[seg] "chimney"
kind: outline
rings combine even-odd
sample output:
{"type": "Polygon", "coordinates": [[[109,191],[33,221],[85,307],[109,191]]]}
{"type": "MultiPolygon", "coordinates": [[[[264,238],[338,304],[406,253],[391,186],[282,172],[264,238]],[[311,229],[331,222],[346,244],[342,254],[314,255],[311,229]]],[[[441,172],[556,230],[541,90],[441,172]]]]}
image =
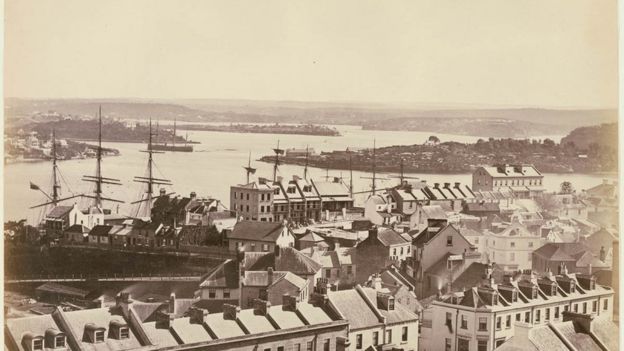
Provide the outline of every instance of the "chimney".
{"type": "Polygon", "coordinates": [[[168,303],[168,313],[176,315],[176,294],[172,292],[170,295],[170,297],[168,303]]]}
{"type": "Polygon", "coordinates": [[[253,302],[253,306],[254,314],[257,315],[266,316],[271,306],[271,303],[267,301],[259,299],[254,299],[253,302]]]}
{"type": "Polygon", "coordinates": [[[340,248],[340,244],[337,240],[335,243],[334,241],[334,251],[338,251],[340,248]]]}
{"type": "Polygon", "coordinates": [[[379,274],[375,274],[374,278],[373,279],[373,288],[378,291],[382,289],[382,280],[379,274]]]}
{"type": "Polygon", "coordinates": [[[105,301],[104,296],[102,296],[97,299],[97,307],[102,308],[106,307],[105,306],[105,301]]]}
{"type": "Polygon", "coordinates": [[[159,190],[160,196],[165,196],[166,194],[166,189],[162,188],[159,190]]]}
{"type": "Polygon", "coordinates": [[[296,296],[291,296],[288,294],[284,294],[282,300],[282,306],[283,310],[295,312],[297,309],[298,301],[298,297],[296,296]]]}
{"type": "Polygon", "coordinates": [[[343,207],[342,209],[342,213],[343,219],[346,219],[346,211],[347,211],[346,207],[343,207]]]}
{"type": "Polygon", "coordinates": [[[434,183],[434,188],[437,188],[435,189],[439,188],[440,183],[434,183]]]}
{"type": "Polygon", "coordinates": [[[606,260],[606,251],[604,247],[605,246],[601,246],[600,252],[599,255],[599,259],[603,262],[607,261],[606,260]]]}
{"type": "Polygon", "coordinates": [[[197,196],[195,191],[192,191],[190,194],[190,199],[192,200],[196,199],[197,196]]]}
{"type": "Polygon", "coordinates": [[[454,188],[455,188],[459,189],[460,185],[460,182],[455,182],[454,184],[454,188]]]}
{"type": "Polygon", "coordinates": [[[230,304],[223,304],[223,318],[227,320],[236,320],[239,312],[240,312],[240,308],[241,307],[230,304]]]}
{"type": "Polygon", "coordinates": [[[273,269],[272,267],[268,267],[267,270],[267,274],[268,286],[272,285],[273,281],[273,269]]]}
{"type": "Polygon", "coordinates": [[[124,304],[128,304],[130,301],[130,293],[128,292],[121,292],[117,295],[116,299],[116,303],[117,305],[124,304]]]}
{"type": "Polygon", "coordinates": [[[588,265],[588,274],[591,275],[592,273],[592,265],[590,262],[588,265]]]}
{"type": "Polygon", "coordinates": [[[450,187],[450,183],[446,182],[444,184],[444,188],[449,188],[450,187]]]}
{"type": "Polygon", "coordinates": [[[204,309],[193,307],[189,310],[190,314],[190,323],[193,324],[203,324],[206,318],[209,313],[209,311],[204,309]]]}
{"type": "Polygon", "coordinates": [[[591,330],[591,325],[594,318],[591,314],[587,314],[575,313],[569,311],[565,311],[562,313],[563,321],[564,322],[572,321],[576,330],[580,329],[581,332],[585,334],[590,334],[591,330]]]}
{"type": "Polygon", "coordinates": [[[274,254],[275,258],[279,258],[280,256],[281,247],[280,246],[276,244],[274,247],[274,254]]]}
{"type": "Polygon", "coordinates": [[[283,179],[283,177],[281,176],[277,176],[276,178],[276,182],[278,183],[282,183],[283,179]]]}
{"type": "Polygon", "coordinates": [[[376,241],[377,239],[378,232],[378,228],[375,226],[374,226],[370,229],[369,230],[369,234],[368,236],[370,240],[372,240],[376,241]]]}

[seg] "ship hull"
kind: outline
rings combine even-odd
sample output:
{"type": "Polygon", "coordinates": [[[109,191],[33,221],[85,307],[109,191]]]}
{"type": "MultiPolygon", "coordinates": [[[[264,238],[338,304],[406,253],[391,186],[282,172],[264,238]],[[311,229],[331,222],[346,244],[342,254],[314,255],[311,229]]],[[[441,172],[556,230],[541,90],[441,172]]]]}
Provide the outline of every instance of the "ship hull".
{"type": "Polygon", "coordinates": [[[184,146],[162,145],[163,144],[151,144],[153,145],[147,147],[151,150],[158,151],[165,151],[184,152],[193,152],[193,146],[186,145],[184,146]]]}

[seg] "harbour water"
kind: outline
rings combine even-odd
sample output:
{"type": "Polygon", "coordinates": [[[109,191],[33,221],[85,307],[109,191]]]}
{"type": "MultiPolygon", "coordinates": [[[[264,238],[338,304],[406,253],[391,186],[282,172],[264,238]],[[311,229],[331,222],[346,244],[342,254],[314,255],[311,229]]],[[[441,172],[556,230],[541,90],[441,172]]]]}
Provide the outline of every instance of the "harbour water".
{"type": "MultiPolygon", "coordinates": [[[[186,197],[193,190],[200,196],[211,196],[221,200],[229,207],[229,185],[245,182],[245,173],[242,167],[246,164],[251,151],[252,166],[258,169],[256,175],[270,178],[272,174],[272,164],[253,161],[270,153],[280,139],[280,148],[305,148],[307,144],[317,152],[345,149],[349,147],[371,148],[375,139],[377,146],[422,144],[430,135],[434,134],[442,141],[475,142],[479,137],[421,132],[375,131],[365,130],[352,126],[336,126],[343,136],[337,137],[264,134],[229,133],[201,131],[188,131],[188,138],[201,143],[194,146],[195,153],[171,153],[155,154],[156,177],[170,179],[174,185],[169,190],[186,197]]],[[[5,184],[4,212],[5,220],[15,220],[25,218],[32,222],[39,215],[38,211],[28,209],[34,204],[46,202],[44,195],[37,191],[28,189],[30,181],[49,191],[51,178],[51,167],[50,162],[6,163],[4,180],[5,184]]],[[[119,149],[122,156],[103,158],[103,176],[122,180],[123,186],[104,186],[105,196],[127,201],[118,207],[111,203],[109,207],[123,214],[129,213],[130,202],[138,198],[141,191],[140,184],[132,181],[134,176],[143,176],[146,170],[147,154],[139,151],[146,149],[146,145],[129,143],[103,143],[103,146],[119,149]]],[[[95,159],[59,161],[59,166],[63,175],[62,191],[64,195],[87,193],[91,184],[79,181],[83,175],[93,175],[95,171],[95,159]]],[[[591,174],[547,174],[544,181],[546,188],[552,191],[558,189],[560,183],[567,179],[578,190],[586,189],[601,182],[603,178],[615,178],[614,174],[610,176],[591,174]]],[[[430,182],[459,182],[470,185],[471,174],[407,174],[430,182]]],[[[365,172],[353,172],[354,191],[370,190],[370,180],[361,178],[371,176],[365,172]]],[[[303,175],[303,170],[301,166],[281,165],[279,171],[280,176],[290,177],[294,174],[303,175]]],[[[310,176],[316,179],[326,179],[326,169],[310,168],[310,176]]],[[[329,170],[329,177],[343,177],[348,184],[349,172],[329,170]]],[[[377,187],[391,186],[397,182],[396,178],[378,181],[377,187]]],[[[356,205],[361,204],[367,194],[356,197],[356,205]]],[[[562,136],[547,136],[558,142],[562,136]]],[[[66,201],[71,205],[75,199],[66,201]]],[[[535,137],[540,140],[546,137],[535,137]]],[[[381,174],[382,178],[389,175],[381,174]]]]}

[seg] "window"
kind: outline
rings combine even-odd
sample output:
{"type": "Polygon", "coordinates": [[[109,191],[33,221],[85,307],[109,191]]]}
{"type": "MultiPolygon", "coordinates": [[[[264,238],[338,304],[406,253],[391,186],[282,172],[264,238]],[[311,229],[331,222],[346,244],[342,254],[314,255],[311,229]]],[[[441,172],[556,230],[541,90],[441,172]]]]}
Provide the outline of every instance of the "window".
{"type": "Polygon", "coordinates": [[[554,318],[557,319],[559,318],[560,307],[558,305],[556,308],[555,306],[554,318]]]}
{"type": "Polygon", "coordinates": [[[453,237],[451,236],[447,236],[447,246],[452,246],[453,244],[453,237]]]}
{"type": "Polygon", "coordinates": [[[534,243],[531,241],[528,242],[528,247],[530,248],[534,247],[534,243]]]}
{"type": "Polygon", "coordinates": [[[597,312],[597,301],[593,301],[592,304],[592,312],[597,312]]]}
{"type": "Polygon", "coordinates": [[[545,313],[545,321],[549,321],[550,319],[550,308],[546,308],[545,313]]]}
{"type": "Polygon", "coordinates": [[[271,351],[271,348],[265,348],[264,351],[271,351]]]}
{"type": "Polygon", "coordinates": [[[249,193],[247,193],[246,196],[246,200],[249,200],[249,193]]]}
{"type": "Polygon", "coordinates": [[[409,327],[405,326],[403,327],[402,328],[402,341],[404,342],[408,341],[408,328],[409,327]]]}
{"type": "Polygon", "coordinates": [[[578,311],[578,304],[574,304],[573,307],[574,312],[577,313],[578,311]]]}
{"type": "Polygon", "coordinates": [[[397,254],[397,250],[395,247],[393,250],[393,256],[396,256],[397,254]]]}
{"type": "Polygon", "coordinates": [[[312,351],[313,349],[313,344],[310,340],[308,343],[307,341],[307,345],[306,350],[308,351],[312,351]]]}
{"type": "Polygon", "coordinates": [[[541,310],[537,309],[536,311],[535,318],[535,322],[538,323],[540,322],[541,316],[541,310]]]}
{"type": "Polygon", "coordinates": [[[99,331],[95,331],[94,335],[96,337],[94,338],[96,343],[104,342],[104,331],[102,330],[97,330],[99,331]]]}
{"type": "Polygon", "coordinates": [[[268,244],[262,244],[262,250],[263,252],[267,252],[269,249],[269,248],[268,244]]]}
{"type": "Polygon", "coordinates": [[[464,315],[462,315],[461,318],[461,328],[463,329],[467,329],[467,317],[464,315]]]}
{"type": "Polygon", "coordinates": [[[32,342],[33,351],[34,350],[43,350],[43,339],[34,339],[32,342]]]}
{"type": "Polygon", "coordinates": [[[278,346],[277,349],[277,351],[284,351],[284,346],[278,346]]]}
{"type": "Polygon", "coordinates": [[[256,246],[256,244],[254,243],[252,243],[250,244],[251,250],[249,251],[254,252],[255,252],[256,246]]]}
{"type": "Polygon", "coordinates": [[[326,269],[326,278],[330,278],[331,276],[331,269],[327,268],[329,269],[326,269]]]}
{"type": "Polygon", "coordinates": [[[511,248],[515,248],[515,242],[510,242],[510,246],[511,248]]]}
{"type": "Polygon", "coordinates": [[[516,322],[517,321],[521,321],[521,314],[519,313],[517,313],[515,317],[516,322]]]}
{"type": "Polygon", "coordinates": [[[481,331],[487,331],[487,317],[479,317],[479,325],[478,330],[481,331]]]}
{"type": "Polygon", "coordinates": [[[119,338],[122,339],[128,339],[129,337],[129,328],[127,327],[120,327],[119,330],[119,338]]]}
{"type": "Polygon", "coordinates": [[[323,350],[326,351],[330,351],[330,339],[325,339],[323,345],[323,350]]]}
{"type": "Polygon", "coordinates": [[[458,351],[469,351],[469,340],[467,339],[462,338],[458,338],[457,343],[458,341],[457,350],[458,351]]]}
{"type": "Polygon", "coordinates": [[[603,310],[607,310],[608,308],[608,300],[606,299],[604,300],[603,301],[603,310]]]}
{"type": "Polygon", "coordinates": [[[501,330],[502,328],[502,320],[500,316],[498,316],[496,320],[496,330],[501,330]]]}
{"type": "Polygon", "coordinates": [[[526,312],[525,315],[525,323],[530,323],[531,318],[530,317],[530,312],[526,312]]]}
{"type": "Polygon", "coordinates": [[[347,274],[352,274],[352,266],[347,266],[347,274]]]}
{"type": "Polygon", "coordinates": [[[445,338],[445,351],[451,351],[451,339],[449,338],[445,338]]]}
{"type": "Polygon", "coordinates": [[[506,318],[506,327],[507,329],[511,328],[511,315],[507,315],[506,318]]]}
{"type": "Polygon", "coordinates": [[[452,314],[449,312],[447,312],[446,315],[446,325],[450,327],[452,327],[452,314]]]}
{"type": "Polygon", "coordinates": [[[228,289],[223,289],[223,298],[228,299],[229,299],[231,295],[230,294],[230,290],[228,289]]]}
{"type": "Polygon", "coordinates": [[[212,299],[216,298],[216,290],[214,289],[209,289],[209,298],[212,299]]]}
{"type": "Polygon", "coordinates": [[[386,333],[386,341],[384,341],[388,344],[392,343],[392,330],[387,330],[386,333]]]}
{"type": "Polygon", "coordinates": [[[583,312],[581,313],[586,314],[587,312],[587,303],[585,302],[583,302],[582,309],[583,312]]]}
{"type": "Polygon", "coordinates": [[[400,255],[403,255],[404,253],[404,249],[402,246],[400,249],[400,255]]]}
{"type": "Polygon", "coordinates": [[[488,341],[486,340],[478,340],[478,344],[477,351],[487,351],[488,349],[487,350],[488,341]]]}
{"type": "Polygon", "coordinates": [[[249,205],[246,205],[246,212],[249,212],[249,205]]]}
{"type": "Polygon", "coordinates": [[[356,337],[356,349],[362,349],[362,334],[357,334],[356,337]]]}
{"type": "Polygon", "coordinates": [[[567,305],[565,305],[564,308],[564,312],[567,312],[569,310],[569,306],[567,305]]]}
{"type": "Polygon", "coordinates": [[[61,335],[59,335],[55,337],[55,346],[56,348],[60,348],[65,347],[65,336],[61,335]]]}
{"type": "Polygon", "coordinates": [[[378,345],[379,337],[379,332],[375,331],[377,332],[373,332],[373,346],[374,346],[378,345]]]}
{"type": "Polygon", "coordinates": [[[264,206],[260,206],[260,211],[261,213],[264,212],[264,206]]]}

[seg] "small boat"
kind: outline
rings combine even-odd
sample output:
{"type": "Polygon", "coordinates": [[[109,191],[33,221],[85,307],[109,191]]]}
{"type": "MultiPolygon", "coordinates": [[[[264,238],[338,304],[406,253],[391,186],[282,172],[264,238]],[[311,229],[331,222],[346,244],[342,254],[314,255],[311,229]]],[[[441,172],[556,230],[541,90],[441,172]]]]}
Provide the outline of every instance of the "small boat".
{"type": "Polygon", "coordinates": [[[193,152],[193,146],[186,143],[187,137],[184,145],[175,145],[176,131],[176,120],[174,120],[174,124],[172,140],[172,144],[162,143],[152,143],[148,144],[148,150],[152,151],[162,151],[183,152],[193,152]]]}

